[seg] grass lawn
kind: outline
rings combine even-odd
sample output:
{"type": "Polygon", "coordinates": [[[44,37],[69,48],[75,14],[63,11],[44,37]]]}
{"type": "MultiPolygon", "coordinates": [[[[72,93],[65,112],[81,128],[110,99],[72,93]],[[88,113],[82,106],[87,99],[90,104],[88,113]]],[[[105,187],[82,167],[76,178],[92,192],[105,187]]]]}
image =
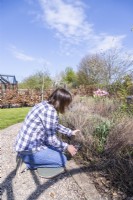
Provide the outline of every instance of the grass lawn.
{"type": "Polygon", "coordinates": [[[31,108],[32,107],[24,107],[22,108],[14,108],[4,109],[0,109],[0,129],[3,129],[9,126],[23,121],[28,112],[31,108]]]}

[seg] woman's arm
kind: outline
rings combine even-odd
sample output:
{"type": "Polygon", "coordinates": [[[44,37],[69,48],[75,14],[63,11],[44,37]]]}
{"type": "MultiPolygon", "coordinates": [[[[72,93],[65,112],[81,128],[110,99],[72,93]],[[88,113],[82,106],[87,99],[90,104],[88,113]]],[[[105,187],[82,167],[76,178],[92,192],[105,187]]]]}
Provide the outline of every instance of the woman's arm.
{"type": "Polygon", "coordinates": [[[71,129],[67,128],[60,124],[59,123],[57,129],[60,133],[67,134],[65,135],[70,136],[75,135],[81,131],[78,129],[72,131],[71,129]]]}
{"type": "Polygon", "coordinates": [[[68,128],[67,128],[62,125],[58,123],[57,126],[57,131],[65,135],[70,136],[72,135],[72,130],[68,128]]]}

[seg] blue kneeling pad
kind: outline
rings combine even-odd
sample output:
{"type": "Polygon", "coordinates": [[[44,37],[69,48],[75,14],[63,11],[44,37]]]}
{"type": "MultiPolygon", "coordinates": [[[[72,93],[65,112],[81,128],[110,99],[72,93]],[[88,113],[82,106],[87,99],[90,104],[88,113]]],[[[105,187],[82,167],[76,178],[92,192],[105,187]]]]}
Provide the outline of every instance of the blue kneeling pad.
{"type": "Polygon", "coordinates": [[[49,179],[50,178],[52,178],[66,171],[64,169],[63,167],[58,167],[60,168],[37,168],[38,175],[41,177],[49,179]]]}

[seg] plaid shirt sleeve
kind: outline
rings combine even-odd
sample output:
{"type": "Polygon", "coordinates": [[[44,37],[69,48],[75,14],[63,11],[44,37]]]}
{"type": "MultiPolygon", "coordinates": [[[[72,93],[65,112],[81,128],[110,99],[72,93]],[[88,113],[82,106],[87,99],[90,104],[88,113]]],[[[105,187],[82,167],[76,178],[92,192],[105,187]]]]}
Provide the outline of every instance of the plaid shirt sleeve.
{"type": "Polygon", "coordinates": [[[64,127],[59,125],[58,122],[58,116],[56,111],[54,110],[56,109],[49,109],[47,112],[46,116],[45,117],[45,121],[43,121],[45,127],[46,139],[46,144],[49,145],[53,146],[61,150],[62,151],[66,150],[66,149],[68,145],[68,144],[64,142],[59,140],[56,135],[56,132],[59,130],[65,134],[66,134],[70,131],[68,129],[64,127]]]}
{"type": "Polygon", "coordinates": [[[68,136],[71,136],[72,134],[72,130],[63,126],[64,125],[58,124],[57,129],[59,132],[68,136]]]}

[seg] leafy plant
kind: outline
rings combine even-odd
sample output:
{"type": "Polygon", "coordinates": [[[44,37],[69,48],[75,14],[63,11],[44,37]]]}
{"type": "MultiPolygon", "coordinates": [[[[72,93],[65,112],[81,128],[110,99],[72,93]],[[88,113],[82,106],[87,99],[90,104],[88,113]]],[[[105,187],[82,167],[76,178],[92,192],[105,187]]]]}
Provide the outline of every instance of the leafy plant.
{"type": "Polygon", "coordinates": [[[94,132],[94,136],[96,139],[98,143],[97,146],[97,150],[100,154],[101,153],[104,151],[104,145],[106,141],[107,137],[109,133],[110,127],[110,123],[109,121],[107,122],[103,122],[98,126],[96,128],[94,132]]]}

